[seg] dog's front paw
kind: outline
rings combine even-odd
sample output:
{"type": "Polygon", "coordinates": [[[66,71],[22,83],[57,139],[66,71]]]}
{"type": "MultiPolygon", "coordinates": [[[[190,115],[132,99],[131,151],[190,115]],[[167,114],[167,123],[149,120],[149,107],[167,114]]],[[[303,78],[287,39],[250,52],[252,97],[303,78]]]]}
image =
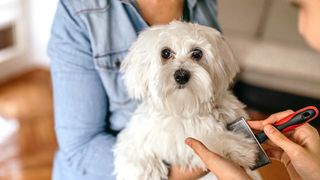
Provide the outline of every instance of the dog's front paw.
{"type": "Polygon", "coordinates": [[[229,149],[226,149],[222,152],[223,156],[242,166],[246,168],[254,166],[256,161],[258,150],[258,148],[256,144],[253,140],[245,138],[241,138],[237,143],[235,143],[232,145],[233,147],[229,149]]]}
{"type": "Polygon", "coordinates": [[[255,143],[255,142],[251,141],[253,142],[248,142],[236,144],[234,145],[234,149],[227,151],[223,152],[224,156],[233,161],[246,168],[254,166],[256,161],[257,155],[257,147],[255,143]]]}
{"type": "Polygon", "coordinates": [[[251,167],[254,165],[257,157],[258,147],[255,142],[254,140],[245,137],[245,135],[227,131],[222,133],[215,136],[215,138],[205,142],[207,143],[209,149],[234,162],[246,168],[251,167]]]}

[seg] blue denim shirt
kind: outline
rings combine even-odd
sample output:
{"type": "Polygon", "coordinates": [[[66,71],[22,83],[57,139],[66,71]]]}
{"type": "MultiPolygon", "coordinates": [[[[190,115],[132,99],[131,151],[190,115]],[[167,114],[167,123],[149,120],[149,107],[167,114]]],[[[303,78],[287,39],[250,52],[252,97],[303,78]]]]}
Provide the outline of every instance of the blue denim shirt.
{"type": "MultiPolygon", "coordinates": [[[[113,173],[113,155],[112,148],[115,141],[117,132],[123,128],[137,106],[137,102],[129,99],[119,71],[119,67],[131,44],[137,37],[140,31],[148,26],[135,7],[135,0],[59,0],[57,10],[53,25],[51,37],[48,48],[48,52],[51,59],[51,69],[53,84],[55,119],[55,129],[59,148],[54,161],[53,180],[89,180],[114,179],[113,173]]],[[[190,21],[217,28],[215,0],[186,0],[189,8],[190,21]]]]}

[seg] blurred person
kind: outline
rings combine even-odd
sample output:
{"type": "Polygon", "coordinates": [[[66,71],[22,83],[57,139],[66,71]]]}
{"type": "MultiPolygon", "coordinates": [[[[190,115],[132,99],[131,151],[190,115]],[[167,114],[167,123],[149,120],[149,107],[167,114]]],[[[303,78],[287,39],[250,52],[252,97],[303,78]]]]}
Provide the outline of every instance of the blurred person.
{"type": "Polygon", "coordinates": [[[300,33],[307,43],[313,48],[319,52],[320,52],[320,1],[318,0],[294,0],[290,2],[299,9],[298,22],[298,29],[300,33]]]}
{"type": "MultiPolygon", "coordinates": [[[[197,23],[219,29],[216,17],[216,0],[204,0],[200,1],[194,0],[125,0],[59,0],[57,9],[52,29],[52,33],[48,48],[48,52],[51,59],[51,68],[53,88],[55,119],[55,129],[58,145],[58,149],[54,161],[53,180],[81,180],[114,179],[113,172],[113,154],[112,149],[118,133],[126,124],[136,107],[138,102],[129,99],[126,89],[122,81],[122,77],[119,71],[119,67],[129,48],[140,32],[149,26],[157,24],[166,24],[173,20],[180,20],[197,23]]],[[[198,170],[191,172],[181,172],[178,167],[170,167],[170,178],[175,179],[195,178],[205,173],[198,170]]]]}
{"type": "MultiPolygon", "coordinates": [[[[272,158],[281,161],[286,167],[291,179],[320,179],[320,138],[317,130],[310,125],[306,124],[297,128],[287,137],[271,125],[286,116],[292,113],[290,110],[271,115],[271,116],[265,120],[261,121],[247,121],[252,128],[258,130],[264,130],[269,139],[268,146],[265,147],[268,155],[272,158]]],[[[305,40],[311,47],[320,52],[320,0],[295,0],[291,2],[299,8],[298,27],[299,32],[305,40]]],[[[248,175],[241,167],[234,164],[230,161],[223,158],[217,154],[210,151],[200,142],[191,138],[187,138],[186,142],[199,156],[207,166],[209,170],[215,174],[220,179],[250,179],[248,175]]]]}

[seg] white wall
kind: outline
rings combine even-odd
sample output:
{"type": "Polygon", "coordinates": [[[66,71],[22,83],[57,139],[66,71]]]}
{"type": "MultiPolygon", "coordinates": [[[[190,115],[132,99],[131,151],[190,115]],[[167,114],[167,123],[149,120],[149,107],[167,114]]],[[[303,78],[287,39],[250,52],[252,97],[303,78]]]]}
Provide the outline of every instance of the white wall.
{"type": "Polygon", "coordinates": [[[28,19],[28,25],[27,23],[28,33],[27,42],[30,42],[30,45],[27,45],[27,58],[31,60],[35,65],[45,66],[49,66],[49,59],[47,55],[47,45],[50,35],[50,31],[58,0],[29,0],[29,3],[27,7],[28,19]]]}
{"type": "Polygon", "coordinates": [[[49,59],[46,51],[48,40],[49,40],[52,21],[54,16],[58,0],[16,0],[20,3],[17,3],[20,14],[18,20],[18,26],[17,30],[18,34],[17,38],[19,46],[19,55],[6,61],[0,63],[0,82],[18,74],[20,74],[32,68],[41,66],[48,68],[49,66],[49,59]]]}

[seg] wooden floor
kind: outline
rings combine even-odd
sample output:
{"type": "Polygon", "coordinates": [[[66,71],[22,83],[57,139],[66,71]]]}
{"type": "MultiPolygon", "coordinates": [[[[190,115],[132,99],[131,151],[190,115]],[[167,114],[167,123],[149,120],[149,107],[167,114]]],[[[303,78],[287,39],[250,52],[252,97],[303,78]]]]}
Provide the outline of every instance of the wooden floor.
{"type": "Polygon", "coordinates": [[[53,118],[52,97],[49,71],[38,69],[27,73],[0,85],[0,116],[17,120],[20,128],[5,141],[0,143],[0,180],[18,180],[22,179],[29,180],[42,180],[51,179],[51,171],[53,155],[57,146],[53,129],[53,118]]]}
{"type": "MultiPolygon", "coordinates": [[[[57,147],[53,129],[53,118],[52,97],[50,81],[50,75],[47,70],[35,69],[5,83],[0,84],[0,116],[12,119],[16,119],[19,125],[17,131],[11,135],[4,141],[0,141],[0,180],[44,180],[51,179],[51,172],[53,155],[57,147]]],[[[287,174],[281,163],[274,162],[270,166],[259,169],[264,179],[281,180],[289,179],[287,174]]],[[[262,118],[266,115],[254,111],[250,111],[251,116],[258,118],[262,118]]]]}

